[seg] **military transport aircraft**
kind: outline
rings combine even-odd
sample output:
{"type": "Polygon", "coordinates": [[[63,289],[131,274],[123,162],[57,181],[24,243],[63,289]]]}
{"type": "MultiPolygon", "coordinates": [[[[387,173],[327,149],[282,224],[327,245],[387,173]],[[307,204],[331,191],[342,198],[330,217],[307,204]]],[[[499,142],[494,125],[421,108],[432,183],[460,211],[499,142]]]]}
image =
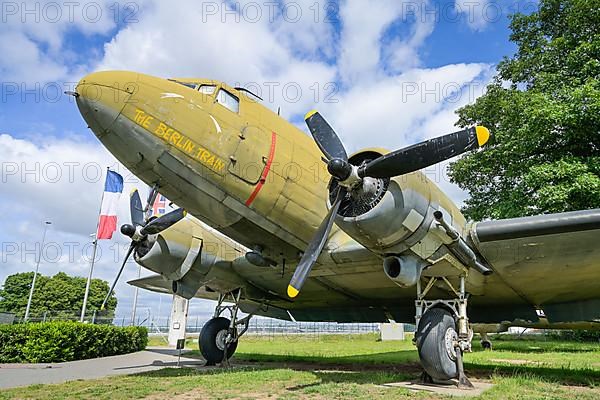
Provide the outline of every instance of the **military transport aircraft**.
{"type": "Polygon", "coordinates": [[[391,152],[381,149],[366,149],[349,156],[335,132],[318,112],[309,112],[305,119],[313,138],[268,109],[244,88],[235,88],[221,82],[202,79],[164,79],[133,72],[111,71],[91,73],[79,82],[73,94],[83,118],[102,144],[135,175],[153,188],[144,207],[136,190],[131,197],[131,223],[120,228],[132,241],[125,262],[132,253],[137,262],[156,274],[129,283],[154,291],[217,300],[214,317],[207,322],[200,335],[200,350],[209,363],[224,362],[233,354],[253,315],[300,321],[375,322],[417,322],[416,342],[426,378],[437,380],[458,378],[460,384],[469,385],[462,369],[462,353],[470,350],[474,330],[484,332],[505,330],[509,326],[549,328],[590,328],[600,326],[600,209],[495,221],[468,222],[451,200],[419,170],[468,151],[475,151],[489,140],[489,130],[477,126],[391,152]],[[146,219],[144,213],[159,191],[181,208],[155,219],[146,219]],[[238,318],[238,310],[249,314],[238,318]]]}

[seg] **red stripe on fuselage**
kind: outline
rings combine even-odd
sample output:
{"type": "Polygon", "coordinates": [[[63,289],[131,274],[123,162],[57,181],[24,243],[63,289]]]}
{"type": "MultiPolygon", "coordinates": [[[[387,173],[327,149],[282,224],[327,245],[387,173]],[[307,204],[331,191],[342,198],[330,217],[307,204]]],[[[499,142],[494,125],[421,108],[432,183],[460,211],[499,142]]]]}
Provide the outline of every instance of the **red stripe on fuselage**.
{"type": "Polygon", "coordinates": [[[274,157],[277,137],[275,132],[272,132],[271,145],[268,157],[266,164],[259,181],[256,186],[254,190],[249,197],[245,203],[246,206],[250,206],[253,202],[262,188],[266,181],[266,179],[270,170],[272,162],[274,157]]]}

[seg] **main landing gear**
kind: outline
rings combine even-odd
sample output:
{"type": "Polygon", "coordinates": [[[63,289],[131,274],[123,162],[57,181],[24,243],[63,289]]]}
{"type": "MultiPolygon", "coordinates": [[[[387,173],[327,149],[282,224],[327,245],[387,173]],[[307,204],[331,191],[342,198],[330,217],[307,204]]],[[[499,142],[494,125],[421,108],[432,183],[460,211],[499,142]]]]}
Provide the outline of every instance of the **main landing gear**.
{"type": "Polygon", "coordinates": [[[424,371],[422,378],[425,383],[432,383],[436,381],[449,381],[457,378],[457,387],[469,389],[474,387],[465,375],[463,367],[463,353],[471,350],[471,343],[473,336],[473,331],[469,328],[467,314],[467,297],[465,291],[465,275],[460,275],[459,280],[459,287],[457,291],[446,277],[430,277],[423,291],[419,280],[417,284],[416,317],[417,330],[415,336],[415,342],[424,371]],[[433,286],[439,280],[445,283],[456,296],[456,299],[448,300],[424,300],[427,294],[433,286]]]}
{"type": "Polygon", "coordinates": [[[237,348],[239,338],[247,331],[252,314],[238,320],[237,315],[239,308],[239,303],[241,296],[241,289],[233,292],[225,294],[219,294],[218,301],[213,318],[208,321],[201,330],[199,337],[199,345],[201,353],[206,360],[206,366],[212,366],[220,363],[224,366],[229,366],[229,360],[237,348]],[[224,306],[223,303],[228,298],[232,299],[233,305],[228,306],[224,306]],[[221,316],[225,311],[229,311],[229,319],[225,317],[221,316]]]}

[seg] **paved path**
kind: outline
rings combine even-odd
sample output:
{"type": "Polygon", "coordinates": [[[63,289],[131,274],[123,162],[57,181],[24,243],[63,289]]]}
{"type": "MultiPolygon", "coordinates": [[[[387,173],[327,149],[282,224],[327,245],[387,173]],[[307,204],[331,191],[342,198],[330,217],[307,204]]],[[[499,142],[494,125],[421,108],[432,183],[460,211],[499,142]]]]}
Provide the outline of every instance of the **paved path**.
{"type": "MultiPolygon", "coordinates": [[[[60,363],[28,364],[0,364],[0,389],[36,384],[59,383],[80,379],[92,379],[115,375],[124,375],[156,370],[164,368],[177,366],[177,350],[158,348],[150,348],[146,350],[130,354],[93,359],[60,363]]],[[[200,366],[204,364],[203,360],[188,358],[181,356],[181,366],[200,366]]]]}

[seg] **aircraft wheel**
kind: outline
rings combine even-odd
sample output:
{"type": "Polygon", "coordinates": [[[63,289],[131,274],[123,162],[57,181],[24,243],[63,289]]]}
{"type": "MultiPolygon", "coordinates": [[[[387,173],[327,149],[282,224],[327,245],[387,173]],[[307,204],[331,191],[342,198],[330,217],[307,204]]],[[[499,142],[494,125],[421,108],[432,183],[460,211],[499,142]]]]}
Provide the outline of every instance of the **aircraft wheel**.
{"type": "Polygon", "coordinates": [[[481,340],[481,345],[484,350],[492,350],[492,343],[488,340],[481,340]]]}
{"type": "MultiPolygon", "coordinates": [[[[225,345],[225,341],[230,324],[230,320],[223,317],[211,318],[203,327],[199,336],[199,346],[201,353],[206,360],[208,365],[214,365],[223,361],[225,345]]],[[[227,358],[229,359],[233,355],[236,350],[238,342],[236,341],[229,344],[227,351],[227,358]]]]}
{"type": "Polygon", "coordinates": [[[458,335],[456,331],[456,323],[452,314],[446,310],[441,308],[434,308],[429,310],[421,317],[416,335],[416,342],[421,363],[424,369],[431,378],[441,381],[446,381],[457,377],[458,373],[456,363],[456,350],[454,347],[454,343],[458,335]]]}

